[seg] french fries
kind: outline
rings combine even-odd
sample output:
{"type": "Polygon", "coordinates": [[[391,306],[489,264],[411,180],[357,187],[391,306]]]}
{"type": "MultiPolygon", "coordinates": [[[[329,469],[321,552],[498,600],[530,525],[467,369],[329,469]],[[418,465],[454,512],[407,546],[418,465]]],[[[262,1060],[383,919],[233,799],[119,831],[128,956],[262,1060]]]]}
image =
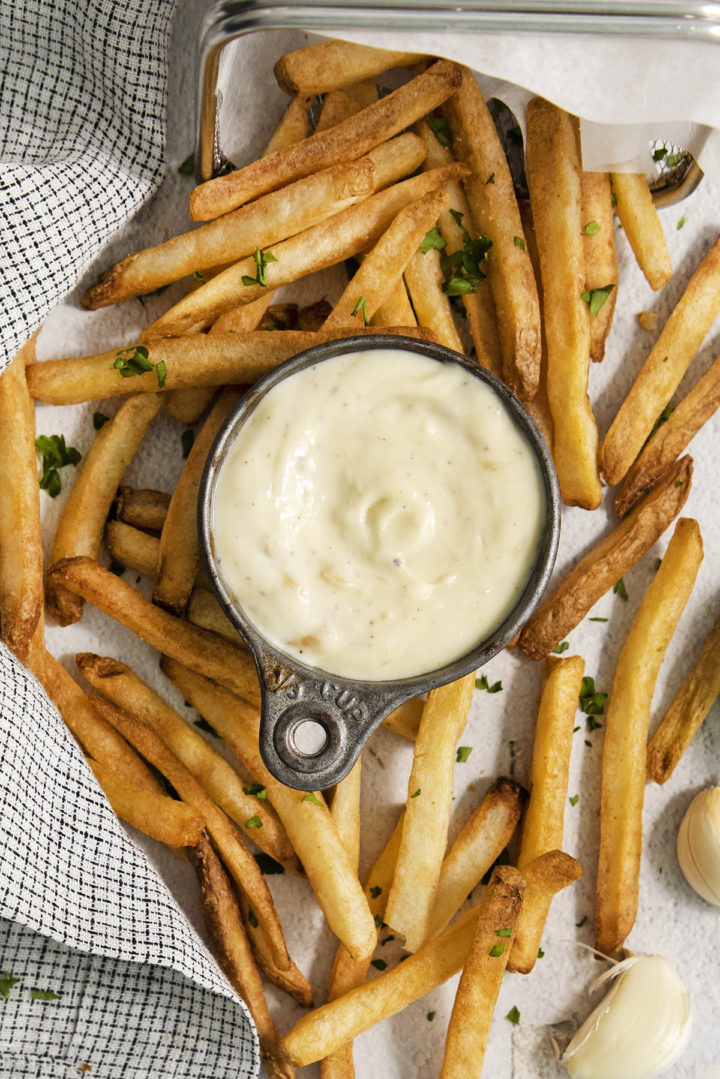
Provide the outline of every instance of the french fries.
{"type": "Polygon", "coordinates": [[[440,1075],[441,1079],[464,1079],[481,1075],[494,1009],[513,940],[515,929],[522,910],[525,885],[523,878],[517,870],[509,866],[503,866],[495,869],[478,908],[473,941],[463,969],[447,1033],[444,1057],[440,1075]]]}
{"type": "Polygon", "coordinates": [[[160,541],[158,537],[151,535],[118,520],[109,520],[106,526],[104,535],[105,543],[112,558],[123,566],[127,567],[144,576],[155,578],[157,574],[160,549],[160,541]]]}
{"type": "Polygon", "coordinates": [[[614,955],[621,947],[636,920],[642,839],[642,816],[646,769],[646,746],[652,697],[660,664],[692,589],[703,555],[702,539],[696,520],[682,518],[678,522],[661,564],[644,597],[619,658],[607,709],[602,771],[601,823],[595,927],[596,947],[606,955],[614,955]]]}
{"type": "Polygon", "coordinates": [[[708,713],[720,690],[720,617],[715,622],[696,662],[649,742],[647,749],[647,772],[649,777],[659,784],[667,782],[708,713]]]}
{"type": "Polygon", "coordinates": [[[673,310],[602,442],[600,453],[600,467],[608,483],[614,485],[623,479],[650,434],[656,420],[672,396],[720,311],[720,236],[696,269],[681,298],[673,310]]]}
{"type": "Polygon", "coordinates": [[[692,458],[684,457],[671,466],[652,491],[603,539],[580,560],[550,596],[534,613],[520,635],[520,647],[531,659],[540,659],[549,654],[583,618],[591,608],[656,541],[682,509],[689,495],[692,473],[692,458]]]}
{"type": "Polygon", "coordinates": [[[145,529],[158,532],[162,530],[170,499],[170,495],[163,492],[151,489],[138,489],[126,486],[119,486],[114,506],[114,514],[121,521],[137,529],[145,529]]]}
{"type": "Polygon", "coordinates": [[[560,850],[550,850],[543,853],[526,865],[521,872],[526,884],[523,906],[517,923],[511,952],[508,962],[508,970],[521,973],[530,973],[534,967],[538,956],[548,910],[554,895],[582,876],[582,868],[576,860],[560,850]]]}
{"type": "Polygon", "coordinates": [[[26,367],[35,361],[35,341],[34,337],[10,364],[0,379],[0,452],[4,465],[3,481],[0,487],[0,637],[22,661],[27,658],[31,640],[40,620],[44,602],[43,579],[43,557],[40,523],[40,509],[35,446],[35,419],[26,379],[26,367]]]}
{"type": "Polygon", "coordinates": [[[359,45],[337,40],[325,42],[284,54],[276,64],[274,70],[276,79],[281,88],[290,94],[303,94],[308,96],[340,89],[382,73],[392,67],[405,67],[416,64],[424,59],[421,54],[388,50],[359,45]]]}
{"type": "MultiPolygon", "coordinates": [[[[455,91],[460,81],[460,69],[454,63],[440,60],[410,82],[355,115],[327,130],[258,160],[242,169],[208,181],[196,188],[191,195],[190,208],[191,217],[196,220],[207,220],[228,212],[259,196],[318,170],[345,161],[356,159],[400,132],[441,104],[455,91]]],[[[358,81],[353,72],[352,82],[358,81]]]]}
{"type": "Polygon", "coordinates": [[[419,324],[431,329],[439,341],[444,345],[460,353],[464,350],[454,322],[450,301],[443,290],[444,278],[438,250],[432,248],[425,251],[417,250],[405,268],[404,278],[419,324]]]}
{"type": "Polygon", "coordinates": [[[181,801],[134,786],[112,769],[89,758],[88,763],[116,815],[147,835],[171,847],[193,846],[200,842],[204,826],[204,818],[194,808],[181,801]]]}
{"type": "Polygon", "coordinates": [[[590,356],[592,361],[599,362],[603,359],[606,339],[611,326],[618,293],[618,272],[614,238],[614,220],[610,179],[608,173],[583,172],[581,176],[581,202],[585,280],[585,290],[591,294],[596,289],[606,291],[608,284],[613,286],[599,311],[590,320],[590,356]]]}
{"type": "Polygon", "coordinates": [[[547,393],[553,421],[553,457],[563,498],[567,504],[594,510],[599,504],[602,494],[597,464],[597,429],[587,393],[590,347],[590,306],[582,297],[585,287],[581,199],[581,169],[577,141],[577,119],[541,98],[534,98],[527,108],[527,175],[542,278],[544,328],[547,347],[547,393]]]}
{"type": "Polygon", "coordinates": [[[664,233],[644,174],[614,172],[610,176],[615,197],[617,213],[639,266],[653,290],[658,290],[669,281],[672,275],[672,265],[664,233]]]}

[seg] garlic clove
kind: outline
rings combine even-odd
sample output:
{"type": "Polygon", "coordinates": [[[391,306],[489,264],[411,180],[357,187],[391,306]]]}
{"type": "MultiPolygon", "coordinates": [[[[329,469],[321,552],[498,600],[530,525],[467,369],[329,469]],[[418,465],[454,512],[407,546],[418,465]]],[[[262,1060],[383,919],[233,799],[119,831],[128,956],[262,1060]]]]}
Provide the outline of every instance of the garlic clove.
{"type": "Polygon", "coordinates": [[[720,787],[715,786],[702,791],[691,801],[679,829],[677,844],[677,853],[680,867],[689,885],[709,904],[720,907],[720,787]]]}
{"type": "Polygon", "coordinates": [[[573,1079],[655,1079],[676,1062],[688,1044],[691,1032],[691,1014],[688,994],[676,971],[664,957],[657,955],[637,955],[617,964],[592,986],[591,990],[609,978],[615,979],[611,989],[581,1026],[566,1049],[561,1061],[573,1079]]]}

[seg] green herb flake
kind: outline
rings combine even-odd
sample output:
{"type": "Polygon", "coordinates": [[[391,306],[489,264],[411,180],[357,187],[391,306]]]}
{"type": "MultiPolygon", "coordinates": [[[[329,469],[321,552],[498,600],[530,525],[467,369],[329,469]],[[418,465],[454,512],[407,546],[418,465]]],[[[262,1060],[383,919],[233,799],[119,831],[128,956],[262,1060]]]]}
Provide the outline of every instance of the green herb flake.
{"type": "Polygon", "coordinates": [[[269,263],[278,261],[271,251],[263,252],[257,247],[252,255],[256,266],[256,277],[251,277],[247,275],[242,275],[242,283],[246,286],[258,285],[263,287],[267,287],[266,267],[269,263]]]}
{"type": "Polygon", "coordinates": [[[581,729],[580,725],[578,725],[573,728],[573,734],[580,730],[581,729]]]}
{"type": "Polygon", "coordinates": [[[285,870],[282,864],[277,861],[265,852],[259,852],[254,854],[254,858],[263,875],[280,875],[284,874],[285,870]]]}
{"type": "Polygon", "coordinates": [[[62,995],[62,993],[58,993],[51,991],[36,989],[32,989],[30,993],[32,1001],[39,1001],[46,1002],[58,1000],[62,995]]]}
{"type": "Polygon", "coordinates": [[[384,924],[382,917],[377,913],[374,917],[375,928],[379,930],[383,928],[384,924]]]}
{"type": "Polygon", "coordinates": [[[495,936],[503,938],[507,938],[511,937],[512,933],[512,929],[500,929],[495,931],[495,936]]]}
{"type": "Polygon", "coordinates": [[[243,793],[249,796],[254,796],[261,800],[267,798],[267,790],[264,785],[254,782],[248,787],[243,786],[243,793]]]}
{"type": "Polygon", "coordinates": [[[683,153],[672,153],[667,156],[666,162],[669,167],[673,168],[681,162],[683,158],[683,153]]]}
{"type": "Polygon", "coordinates": [[[144,345],[136,345],[118,351],[113,366],[125,378],[139,375],[153,370],[153,364],[149,358],[149,350],[144,345]]]}
{"type": "Polygon", "coordinates": [[[682,480],[679,480],[675,481],[674,486],[676,488],[682,487],[683,486],[683,482],[682,480]]]}
{"type": "Polygon", "coordinates": [[[245,827],[248,829],[258,829],[263,827],[263,822],[259,816],[255,815],[245,821],[245,827]]]}
{"type": "Polygon", "coordinates": [[[568,798],[569,802],[572,807],[576,806],[579,800],[579,794],[577,794],[568,798]]]}
{"type": "Polygon", "coordinates": [[[20,979],[14,977],[8,973],[0,974],[0,995],[4,998],[8,1000],[12,987],[20,982],[20,979]]]}
{"type": "Polygon", "coordinates": [[[421,794],[421,788],[419,788],[409,796],[413,799],[417,797],[421,794]]]}
{"type": "Polygon", "coordinates": [[[582,712],[589,716],[604,715],[604,710],[605,702],[608,696],[607,692],[596,691],[594,679],[590,676],[583,676],[581,684],[581,688],[579,696],[579,707],[582,712]]]}
{"type": "Polygon", "coordinates": [[[183,459],[187,459],[194,443],[195,435],[193,429],[189,428],[182,433],[181,437],[182,455],[183,459]]]}
{"type": "Polygon", "coordinates": [[[589,739],[585,739],[584,742],[585,746],[586,746],[590,748],[592,747],[592,743],[589,739]]]}
{"type": "Polygon", "coordinates": [[[200,717],[194,721],[194,725],[206,733],[218,738],[219,736],[212,726],[202,717],[200,717]]]}
{"type": "Polygon", "coordinates": [[[613,587],[613,593],[619,595],[622,600],[627,602],[629,598],[623,577],[621,577],[615,584],[613,587]]]}
{"type": "Polygon", "coordinates": [[[672,403],[668,403],[663,409],[657,418],[648,438],[648,440],[653,438],[661,425],[668,421],[673,412],[675,407],[672,403]]]}
{"type": "Polygon", "coordinates": [[[575,926],[579,928],[585,925],[588,919],[588,915],[585,915],[575,926]]]}
{"type": "Polygon", "coordinates": [[[182,175],[192,175],[195,170],[195,155],[192,151],[178,167],[177,172],[182,175]]]}
{"type": "Polygon", "coordinates": [[[248,911],[248,922],[252,928],[258,928],[258,919],[251,907],[248,911]]]}
{"type": "Polygon", "coordinates": [[[516,1025],[519,1024],[520,1020],[521,1014],[517,1006],[513,1006],[507,1014],[506,1017],[510,1022],[516,1025]]]}
{"type": "Polygon", "coordinates": [[[323,803],[319,800],[313,792],[310,792],[302,797],[302,802],[308,802],[321,807],[323,803]]]}
{"type": "Polygon", "coordinates": [[[604,623],[608,622],[608,617],[594,616],[588,619],[590,620],[588,621],[600,623],[604,623]]]}
{"type": "Polygon", "coordinates": [[[441,256],[441,267],[446,276],[446,282],[443,289],[449,297],[474,293],[477,285],[486,278],[482,265],[487,261],[489,252],[493,242],[484,236],[473,239],[462,224],[463,215],[457,211],[451,211],[456,221],[462,230],[463,247],[449,255],[441,256]]]}
{"type": "Polygon", "coordinates": [[[96,431],[100,430],[111,418],[100,412],[93,412],[93,426],[96,431]]]}
{"type": "Polygon", "coordinates": [[[495,182],[495,174],[493,171],[485,182],[485,186],[496,183],[495,182]]]}
{"type": "Polygon", "coordinates": [[[600,225],[594,220],[592,220],[586,224],[583,229],[584,234],[590,237],[596,235],[600,230],[600,225]]]}
{"type": "Polygon", "coordinates": [[[371,898],[375,899],[379,897],[382,893],[382,887],[378,886],[373,886],[369,888],[369,893],[371,898]]]}
{"type": "Polygon", "coordinates": [[[371,959],[371,965],[381,972],[387,969],[387,962],[382,959],[371,959]]]}
{"type": "Polygon", "coordinates": [[[545,955],[545,951],[541,948],[543,947],[539,947],[538,950],[537,954],[537,958],[543,958],[545,955]]]}
{"type": "Polygon", "coordinates": [[[419,247],[420,252],[424,254],[433,249],[443,250],[446,246],[446,241],[441,235],[438,225],[427,232],[419,247]]]}
{"type": "Polygon", "coordinates": [[[450,145],[450,138],[448,120],[443,117],[433,117],[428,120],[429,126],[438,141],[442,146],[447,147],[450,145]]]}
{"type": "Polygon", "coordinates": [[[465,763],[468,759],[472,751],[473,747],[467,746],[461,746],[457,748],[456,757],[456,762],[461,763],[465,763]]]}
{"type": "Polygon", "coordinates": [[[499,942],[492,947],[489,952],[489,956],[494,957],[498,957],[504,955],[505,946],[503,942],[499,942]]]}
{"type": "Polygon", "coordinates": [[[562,654],[569,649],[569,641],[563,641],[551,650],[553,654],[562,654]]]}
{"type": "Polygon", "coordinates": [[[193,279],[201,284],[205,284],[205,279],[201,271],[193,271],[193,279]]]}
{"type": "Polygon", "coordinates": [[[426,1017],[428,1021],[432,1022],[435,1019],[436,1015],[436,1011],[432,1011],[428,1012],[426,1017]]]}
{"type": "Polygon", "coordinates": [[[657,572],[662,564],[662,558],[657,558],[655,564],[655,571],[657,574],[657,572]]]}
{"type": "Polygon", "coordinates": [[[676,225],[676,229],[679,230],[683,228],[686,223],[687,219],[684,214],[678,221],[676,225]]]}
{"type": "Polygon", "coordinates": [[[602,728],[602,724],[595,719],[593,714],[589,714],[586,716],[587,728],[589,733],[602,728]]]}
{"type": "Polygon", "coordinates": [[[69,465],[77,466],[81,459],[81,455],[77,449],[66,445],[64,435],[39,435],[35,442],[36,449],[42,456],[42,474],[39,480],[40,489],[45,490],[53,499],[60,493],[61,485],[59,469],[69,465]]]}
{"type": "Polygon", "coordinates": [[[524,251],[526,248],[524,237],[514,236],[514,246],[519,248],[524,251]]]}
{"type": "Polygon", "coordinates": [[[165,388],[167,381],[167,370],[165,361],[159,361],[155,366],[155,368],[158,384],[161,389],[165,388]]]}
{"type": "Polygon", "coordinates": [[[489,682],[487,675],[483,675],[476,679],[475,684],[475,689],[486,691],[491,694],[499,693],[503,688],[501,679],[491,685],[489,682]]]}
{"type": "Polygon", "coordinates": [[[662,161],[667,155],[668,151],[666,147],[656,149],[653,153],[653,161],[658,162],[662,161]]]}
{"type": "Polygon", "coordinates": [[[614,282],[603,287],[583,291],[581,294],[581,299],[589,304],[590,317],[595,317],[606,302],[610,294],[615,287],[614,282]]]}
{"type": "Polygon", "coordinates": [[[611,194],[611,206],[616,207],[618,203],[617,196],[614,190],[611,194]]]}
{"type": "Polygon", "coordinates": [[[126,570],[126,566],[117,560],[113,559],[110,563],[108,568],[110,572],[119,577],[123,576],[126,570]]]}
{"type": "Polygon", "coordinates": [[[365,297],[361,296],[355,306],[351,314],[352,317],[357,317],[362,316],[365,327],[368,326],[369,322],[367,310],[367,301],[365,297]]]}

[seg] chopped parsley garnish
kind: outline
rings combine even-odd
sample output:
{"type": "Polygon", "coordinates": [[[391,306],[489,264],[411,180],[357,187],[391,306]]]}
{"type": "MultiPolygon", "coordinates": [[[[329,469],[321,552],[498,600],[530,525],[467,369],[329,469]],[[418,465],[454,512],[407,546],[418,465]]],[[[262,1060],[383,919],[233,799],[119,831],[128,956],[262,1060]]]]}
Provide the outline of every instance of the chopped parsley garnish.
{"type": "Polygon", "coordinates": [[[370,896],[374,899],[379,897],[382,893],[382,887],[378,886],[373,886],[369,890],[370,896]]]}
{"type": "Polygon", "coordinates": [[[582,726],[578,725],[573,728],[573,734],[580,730],[582,726]]]}
{"type": "Polygon", "coordinates": [[[597,234],[600,230],[600,226],[594,219],[585,225],[583,229],[584,234],[588,236],[593,236],[597,234]]]}
{"type": "Polygon", "coordinates": [[[254,278],[247,275],[242,275],[242,283],[246,286],[258,285],[267,288],[266,268],[269,263],[277,261],[276,257],[269,251],[264,253],[257,247],[252,255],[255,262],[257,276],[254,278]]]}
{"type": "Polygon", "coordinates": [[[657,558],[655,564],[655,571],[656,573],[659,569],[662,563],[662,558],[657,558]]]}
{"type": "Polygon", "coordinates": [[[323,803],[319,800],[313,792],[310,792],[302,798],[302,802],[309,802],[313,804],[321,807],[323,803]]]}
{"type": "Polygon", "coordinates": [[[501,679],[491,685],[489,682],[487,675],[484,674],[475,680],[475,688],[478,690],[484,690],[491,694],[499,693],[503,688],[501,679]]]}
{"type": "Polygon", "coordinates": [[[525,251],[526,247],[524,237],[514,236],[514,246],[518,247],[525,251]]]}
{"type": "Polygon", "coordinates": [[[369,323],[367,311],[367,299],[361,295],[351,314],[352,317],[357,317],[362,316],[364,324],[366,327],[369,323]]]}
{"type": "Polygon", "coordinates": [[[428,120],[429,126],[438,141],[442,146],[447,147],[450,145],[450,140],[448,120],[443,117],[433,117],[428,120]]]}
{"type": "Polygon", "coordinates": [[[149,359],[149,352],[146,346],[137,345],[118,351],[113,367],[119,371],[122,377],[126,378],[140,375],[155,370],[159,387],[164,389],[167,379],[167,371],[165,362],[161,361],[155,364],[149,359]]]}
{"type": "Polygon", "coordinates": [[[485,185],[494,184],[495,182],[495,172],[491,173],[487,180],[485,181],[485,185]]]}
{"type": "Polygon", "coordinates": [[[602,729],[602,724],[596,720],[592,714],[588,714],[586,717],[587,728],[590,733],[598,729],[602,729]]]}
{"type": "Polygon", "coordinates": [[[419,247],[420,252],[424,254],[433,249],[443,250],[446,246],[446,242],[441,234],[437,225],[427,232],[419,247]]]}
{"type": "Polygon", "coordinates": [[[54,1001],[59,999],[62,995],[62,993],[37,989],[31,989],[31,1001],[54,1001]]]}
{"type": "Polygon", "coordinates": [[[374,915],[374,920],[375,926],[378,930],[382,929],[385,924],[382,918],[379,914],[374,915]]]}
{"type": "Polygon", "coordinates": [[[159,387],[164,390],[167,380],[167,370],[165,361],[159,361],[155,366],[156,373],[159,387]]]}
{"type": "Polygon", "coordinates": [[[681,162],[683,158],[683,154],[681,153],[668,154],[666,162],[669,167],[673,168],[681,162]]]}
{"type": "Polygon", "coordinates": [[[667,155],[668,151],[666,147],[656,149],[653,153],[653,160],[656,162],[662,161],[667,155]]]}
{"type": "Polygon", "coordinates": [[[254,858],[263,875],[280,875],[285,872],[284,867],[267,853],[263,852],[254,853],[254,858]]]}
{"type": "Polygon", "coordinates": [[[503,942],[499,942],[492,947],[488,954],[492,957],[498,957],[504,955],[505,946],[503,942]]]}
{"type": "Polygon", "coordinates": [[[581,299],[589,304],[589,308],[591,317],[596,316],[607,300],[610,294],[615,287],[614,283],[601,287],[590,290],[586,290],[581,293],[581,299]]]}
{"type": "Polygon", "coordinates": [[[516,1025],[519,1024],[520,1020],[521,1014],[517,1006],[513,1006],[507,1014],[506,1017],[510,1022],[516,1025]]]}
{"type": "Polygon", "coordinates": [[[678,221],[676,225],[676,229],[679,230],[683,228],[686,223],[687,218],[684,214],[678,221]]]}
{"type": "Polygon", "coordinates": [[[194,432],[190,427],[182,433],[181,437],[182,455],[183,459],[187,459],[193,446],[195,437],[194,432]]]}
{"type": "Polygon", "coordinates": [[[217,738],[219,737],[217,733],[214,729],[203,717],[200,717],[194,721],[194,725],[204,732],[208,733],[217,738]]]}
{"type": "Polygon", "coordinates": [[[599,616],[595,616],[588,619],[592,622],[604,623],[608,622],[608,618],[599,616]]]}
{"type": "Polygon", "coordinates": [[[443,256],[441,260],[441,267],[448,277],[443,289],[449,297],[464,295],[475,292],[475,288],[486,276],[480,265],[486,261],[493,242],[484,235],[473,240],[462,222],[464,214],[452,209],[451,214],[462,230],[463,246],[452,254],[443,256]]]}
{"type": "Polygon", "coordinates": [[[8,973],[6,973],[0,976],[0,995],[4,998],[8,1000],[11,988],[20,982],[20,979],[14,977],[8,973]]]}
{"type": "Polygon", "coordinates": [[[428,1012],[426,1017],[428,1021],[432,1021],[434,1020],[436,1015],[436,1011],[432,1011],[428,1012]]]}
{"type": "Polygon", "coordinates": [[[555,654],[562,654],[569,649],[569,641],[563,641],[551,650],[555,654]]]}
{"type": "Polygon", "coordinates": [[[263,827],[263,822],[259,816],[255,815],[245,821],[245,827],[248,829],[258,829],[263,827]]]}
{"type": "Polygon", "coordinates": [[[545,955],[545,951],[541,948],[543,947],[539,947],[538,950],[537,954],[537,958],[543,958],[545,955]]]}
{"type": "Polygon", "coordinates": [[[182,175],[192,175],[195,170],[195,155],[192,151],[178,167],[177,172],[182,175]]]}
{"type": "Polygon", "coordinates": [[[205,279],[201,271],[194,271],[192,276],[194,280],[202,284],[205,284],[205,279]]]}
{"type": "Polygon", "coordinates": [[[575,926],[579,928],[585,925],[588,919],[588,915],[585,915],[575,926]]]}
{"type": "Polygon", "coordinates": [[[668,403],[657,418],[648,438],[648,440],[654,437],[661,425],[668,421],[673,412],[675,407],[672,403],[668,403]]]}
{"type": "Polygon", "coordinates": [[[248,912],[248,920],[251,927],[256,928],[258,927],[258,919],[251,907],[248,912]]]}
{"type": "Polygon", "coordinates": [[[264,785],[257,783],[252,783],[250,787],[243,786],[243,793],[249,796],[254,796],[260,799],[267,799],[267,790],[264,785]]]}
{"type": "Polygon", "coordinates": [[[591,748],[592,747],[592,743],[589,739],[585,739],[584,742],[584,743],[586,746],[591,748]]]}
{"type": "Polygon", "coordinates": [[[68,465],[77,466],[82,457],[79,451],[73,447],[66,446],[64,435],[40,435],[35,442],[36,449],[42,456],[42,474],[39,481],[40,489],[46,490],[51,497],[55,498],[61,492],[61,482],[58,469],[68,465]]]}
{"type": "Polygon", "coordinates": [[[608,695],[606,692],[596,691],[594,679],[590,676],[583,676],[581,684],[581,688],[579,696],[579,706],[582,712],[589,716],[600,715],[604,714],[604,706],[608,695]]]}
{"type": "Polygon", "coordinates": [[[623,601],[628,601],[629,596],[622,576],[615,584],[613,587],[613,593],[619,595],[623,601]]]}
{"type": "Polygon", "coordinates": [[[126,566],[118,560],[112,559],[108,567],[110,572],[119,577],[123,576],[126,570],[126,566]]]}
{"type": "Polygon", "coordinates": [[[371,965],[381,972],[387,969],[387,962],[382,959],[371,959],[371,965]]]}
{"type": "Polygon", "coordinates": [[[500,929],[495,931],[495,935],[499,937],[506,938],[511,937],[512,933],[512,929],[500,929]]]}
{"type": "Polygon", "coordinates": [[[683,482],[682,480],[679,480],[675,481],[674,486],[676,488],[682,487],[683,486],[683,482]]]}
{"type": "Polygon", "coordinates": [[[100,412],[93,412],[93,426],[96,431],[101,429],[111,418],[100,412]]]}
{"type": "Polygon", "coordinates": [[[413,799],[417,797],[421,794],[421,788],[419,788],[409,796],[413,799]]]}
{"type": "Polygon", "coordinates": [[[579,800],[579,794],[577,794],[568,798],[569,802],[572,807],[576,806],[579,800]]]}
{"type": "Polygon", "coordinates": [[[456,758],[456,762],[463,763],[467,761],[472,751],[473,747],[467,746],[461,746],[457,748],[456,758]]]}

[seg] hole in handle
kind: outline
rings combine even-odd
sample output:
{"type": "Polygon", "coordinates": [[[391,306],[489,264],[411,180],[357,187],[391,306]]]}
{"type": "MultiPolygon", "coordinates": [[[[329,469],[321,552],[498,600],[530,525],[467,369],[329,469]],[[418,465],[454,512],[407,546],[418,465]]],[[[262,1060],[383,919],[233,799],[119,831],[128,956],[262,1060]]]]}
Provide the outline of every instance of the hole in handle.
{"type": "Polygon", "coordinates": [[[305,719],[300,718],[297,722],[288,732],[288,736],[295,751],[301,755],[309,758],[316,757],[324,750],[328,743],[328,735],[324,726],[316,720],[311,718],[305,719]]]}

